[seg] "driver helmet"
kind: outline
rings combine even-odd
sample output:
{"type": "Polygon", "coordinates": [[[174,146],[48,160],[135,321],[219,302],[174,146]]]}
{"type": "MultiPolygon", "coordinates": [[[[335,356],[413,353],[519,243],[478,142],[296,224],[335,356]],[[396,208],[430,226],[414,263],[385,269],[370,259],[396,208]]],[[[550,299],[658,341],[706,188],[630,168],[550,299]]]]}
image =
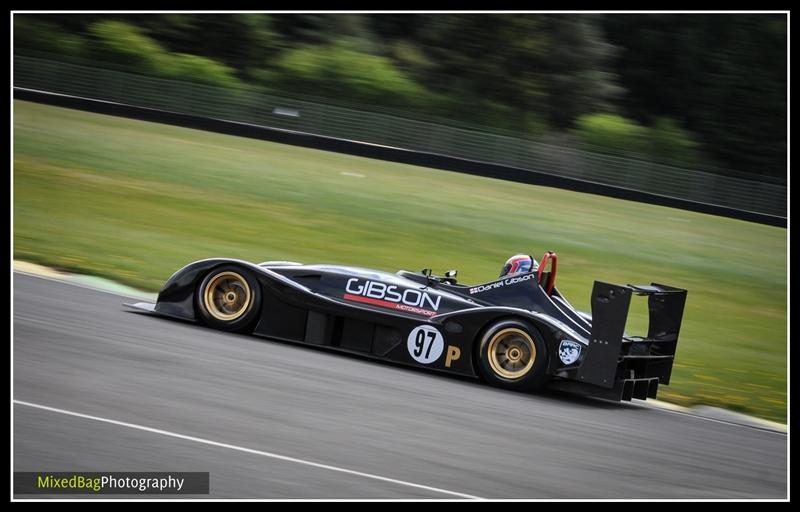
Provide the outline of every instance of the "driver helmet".
{"type": "Polygon", "coordinates": [[[516,274],[526,273],[537,269],[538,264],[532,256],[524,254],[517,254],[508,259],[503,266],[499,277],[501,278],[516,274]]]}

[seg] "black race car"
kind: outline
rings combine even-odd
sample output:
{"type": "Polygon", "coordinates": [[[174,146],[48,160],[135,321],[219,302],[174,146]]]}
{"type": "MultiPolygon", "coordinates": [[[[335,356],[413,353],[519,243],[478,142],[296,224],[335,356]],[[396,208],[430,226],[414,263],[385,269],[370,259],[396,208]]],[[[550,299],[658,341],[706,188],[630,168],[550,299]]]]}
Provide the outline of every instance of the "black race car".
{"type": "Polygon", "coordinates": [[[476,285],[463,285],[456,281],[456,270],[435,277],[428,268],[420,272],[400,271],[395,274],[370,269],[333,265],[305,265],[289,262],[266,262],[259,264],[230,259],[208,259],[191,263],[173,274],[160,292],[156,304],[139,302],[128,306],[167,317],[193,321],[227,331],[242,332],[364,355],[389,361],[482,378],[495,385],[516,390],[548,387],[615,400],[655,398],[659,384],[669,383],[687,291],[664,285],[626,286],[595,282],[591,297],[591,315],[577,311],[556,289],[557,255],[548,251],[539,263],[525,254],[510,258],[498,280],[476,285]],[[623,333],[632,295],[647,296],[650,320],[647,337],[628,336],[623,333]]]}

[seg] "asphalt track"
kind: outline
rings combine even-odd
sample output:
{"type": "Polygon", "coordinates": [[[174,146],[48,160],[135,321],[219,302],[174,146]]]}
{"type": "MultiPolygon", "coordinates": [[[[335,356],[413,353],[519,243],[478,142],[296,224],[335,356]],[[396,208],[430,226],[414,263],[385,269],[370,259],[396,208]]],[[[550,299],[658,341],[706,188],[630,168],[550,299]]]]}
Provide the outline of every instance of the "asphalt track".
{"type": "Polygon", "coordinates": [[[14,471],[209,471],[212,494],[203,498],[385,498],[462,499],[469,496],[501,499],[648,498],[787,498],[787,435],[633,404],[618,404],[557,394],[535,395],[505,392],[480,383],[249,336],[229,334],[131,312],[122,307],[125,297],[17,273],[14,277],[14,471]]]}

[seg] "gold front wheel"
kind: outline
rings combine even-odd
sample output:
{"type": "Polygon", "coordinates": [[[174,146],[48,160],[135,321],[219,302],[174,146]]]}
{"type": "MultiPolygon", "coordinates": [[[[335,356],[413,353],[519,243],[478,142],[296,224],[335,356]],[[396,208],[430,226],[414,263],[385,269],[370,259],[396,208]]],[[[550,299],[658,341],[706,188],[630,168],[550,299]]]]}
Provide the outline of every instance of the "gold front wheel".
{"type": "Polygon", "coordinates": [[[205,308],[214,318],[223,321],[235,321],[244,315],[250,307],[252,294],[250,287],[244,277],[234,271],[224,271],[214,276],[207,284],[203,295],[205,308]]]}
{"type": "Polygon", "coordinates": [[[207,275],[197,289],[196,294],[196,303],[200,319],[209,326],[224,330],[239,332],[247,330],[254,324],[261,311],[260,287],[257,279],[246,270],[234,265],[228,265],[214,270],[207,275]]]}

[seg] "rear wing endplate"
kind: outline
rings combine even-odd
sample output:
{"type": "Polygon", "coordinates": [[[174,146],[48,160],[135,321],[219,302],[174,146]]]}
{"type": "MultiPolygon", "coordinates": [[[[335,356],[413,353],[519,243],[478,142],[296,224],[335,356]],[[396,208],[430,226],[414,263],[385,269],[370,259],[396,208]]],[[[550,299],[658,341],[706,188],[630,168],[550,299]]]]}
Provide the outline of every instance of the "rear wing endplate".
{"type": "Polygon", "coordinates": [[[618,376],[617,371],[623,356],[622,351],[623,335],[632,295],[648,296],[649,322],[647,337],[636,338],[636,343],[643,343],[648,345],[647,353],[660,359],[658,375],[661,384],[668,384],[679,333],[687,294],[686,290],[654,283],[648,286],[616,285],[595,281],[591,299],[592,317],[592,327],[586,354],[577,375],[578,381],[611,389],[618,378],[627,378],[627,376],[618,376]]]}

